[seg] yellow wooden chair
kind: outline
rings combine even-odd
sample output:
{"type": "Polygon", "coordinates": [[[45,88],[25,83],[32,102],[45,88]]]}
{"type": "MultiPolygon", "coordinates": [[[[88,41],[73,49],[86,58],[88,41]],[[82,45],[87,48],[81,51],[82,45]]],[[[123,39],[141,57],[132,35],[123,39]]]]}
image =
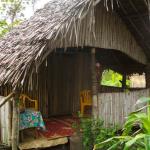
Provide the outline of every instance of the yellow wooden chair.
{"type": "MultiPolygon", "coordinates": [[[[38,100],[34,100],[30,98],[30,97],[25,94],[21,94],[20,97],[20,105],[23,105],[20,107],[23,107],[23,109],[31,109],[35,111],[38,111],[38,100]]],[[[34,134],[34,138],[38,138],[39,136],[38,132],[36,128],[33,128],[34,134]]],[[[24,137],[23,131],[24,131],[23,129],[20,133],[20,140],[23,141],[24,137]]]]}
{"type": "Polygon", "coordinates": [[[80,99],[81,111],[81,115],[84,115],[85,107],[87,106],[91,106],[92,104],[92,98],[91,91],[89,90],[85,90],[81,91],[80,95],[80,99]]]}
{"type": "Polygon", "coordinates": [[[20,97],[21,102],[25,109],[32,109],[36,111],[38,111],[38,100],[33,100],[28,96],[25,94],[21,94],[20,97]]]}

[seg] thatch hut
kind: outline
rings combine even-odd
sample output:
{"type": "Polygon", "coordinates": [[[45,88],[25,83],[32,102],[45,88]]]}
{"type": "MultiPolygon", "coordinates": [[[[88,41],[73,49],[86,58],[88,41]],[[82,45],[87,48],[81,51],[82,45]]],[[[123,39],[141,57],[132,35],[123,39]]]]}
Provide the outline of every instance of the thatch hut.
{"type": "Polygon", "coordinates": [[[149,1],[141,0],[133,1],[135,0],[107,0],[51,0],[44,8],[37,11],[34,16],[17,27],[0,40],[0,81],[1,89],[0,91],[2,96],[7,96],[4,100],[3,105],[10,97],[13,99],[12,120],[10,114],[8,124],[12,121],[12,128],[10,127],[12,131],[12,136],[11,141],[13,149],[16,149],[18,134],[17,123],[18,106],[16,103],[21,93],[27,94],[34,99],[38,99],[39,109],[43,116],[47,118],[51,116],[71,114],[80,110],[80,102],[79,98],[80,92],[85,89],[91,89],[93,98],[92,114],[96,117],[102,116],[105,121],[105,124],[123,122],[126,115],[133,110],[133,104],[138,97],[144,95],[149,95],[149,89],[145,89],[140,90],[134,89],[127,93],[121,92],[127,87],[123,84],[121,89],[116,88],[100,87],[96,72],[96,62],[100,62],[100,75],[104,69],[110,68],[124,75],[124,79],[121,83],[125,83],[125,77],[134,73],[146,73],[147,88],[150,86],[149,82],[149,75],[150,43],[149,39],[150,35],[149,22],[149,1]],[[12,91],[13,93],[9,95],[12,91]]]}

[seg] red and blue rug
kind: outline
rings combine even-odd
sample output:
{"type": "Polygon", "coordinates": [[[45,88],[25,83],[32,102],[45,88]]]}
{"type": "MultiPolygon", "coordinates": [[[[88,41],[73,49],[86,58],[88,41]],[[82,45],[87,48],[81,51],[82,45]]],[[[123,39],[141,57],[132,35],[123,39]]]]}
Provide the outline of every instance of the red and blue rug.
{"type": "Polygon", "coordinates": [[[57,117],[44,120],[46,127],[46,131],[39,131],[39,134],[44,137],[52,139],[51,138],[67,137],[72,136],[74,132],[74,130],[72,126],[73,124],[78,122],[80,120],[76,117],[68,116],[63,116],[61,117],[57,117]]]}

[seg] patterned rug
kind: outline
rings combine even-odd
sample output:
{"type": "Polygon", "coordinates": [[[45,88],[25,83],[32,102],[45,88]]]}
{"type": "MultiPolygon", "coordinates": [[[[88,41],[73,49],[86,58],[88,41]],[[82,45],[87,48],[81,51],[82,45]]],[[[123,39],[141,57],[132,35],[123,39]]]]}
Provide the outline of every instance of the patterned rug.
{"type": "Polygon", "coordinates": [[[46,131],[39,131],[39,133],[40,135],[50,139],[62,137],[72,136],[74,132],[74,129],[72,127],[73,123],[77,123],[79,120],[78,118],[74,117],[62,116],[64,117],[60,117],[52,118],[44,120],[46,127],[46,131]]]}

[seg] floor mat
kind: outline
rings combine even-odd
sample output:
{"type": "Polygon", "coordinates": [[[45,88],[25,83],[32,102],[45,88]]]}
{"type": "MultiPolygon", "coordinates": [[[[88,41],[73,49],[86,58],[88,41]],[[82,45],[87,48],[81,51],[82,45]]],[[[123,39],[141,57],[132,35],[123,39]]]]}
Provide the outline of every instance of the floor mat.
{"type": "Polygon", "coordinates": [[[52,118],[44,120],[45,122],[46,127],[46,131],[39,131],[39,134],[47,138],[54,138],[63,137],[72,136],[74,132],[74,129],[72,127],[73,123],[74,123],[78,122],[78,118],[74,117],[62,116],[64,117],[60,117],[52,118]]]}

